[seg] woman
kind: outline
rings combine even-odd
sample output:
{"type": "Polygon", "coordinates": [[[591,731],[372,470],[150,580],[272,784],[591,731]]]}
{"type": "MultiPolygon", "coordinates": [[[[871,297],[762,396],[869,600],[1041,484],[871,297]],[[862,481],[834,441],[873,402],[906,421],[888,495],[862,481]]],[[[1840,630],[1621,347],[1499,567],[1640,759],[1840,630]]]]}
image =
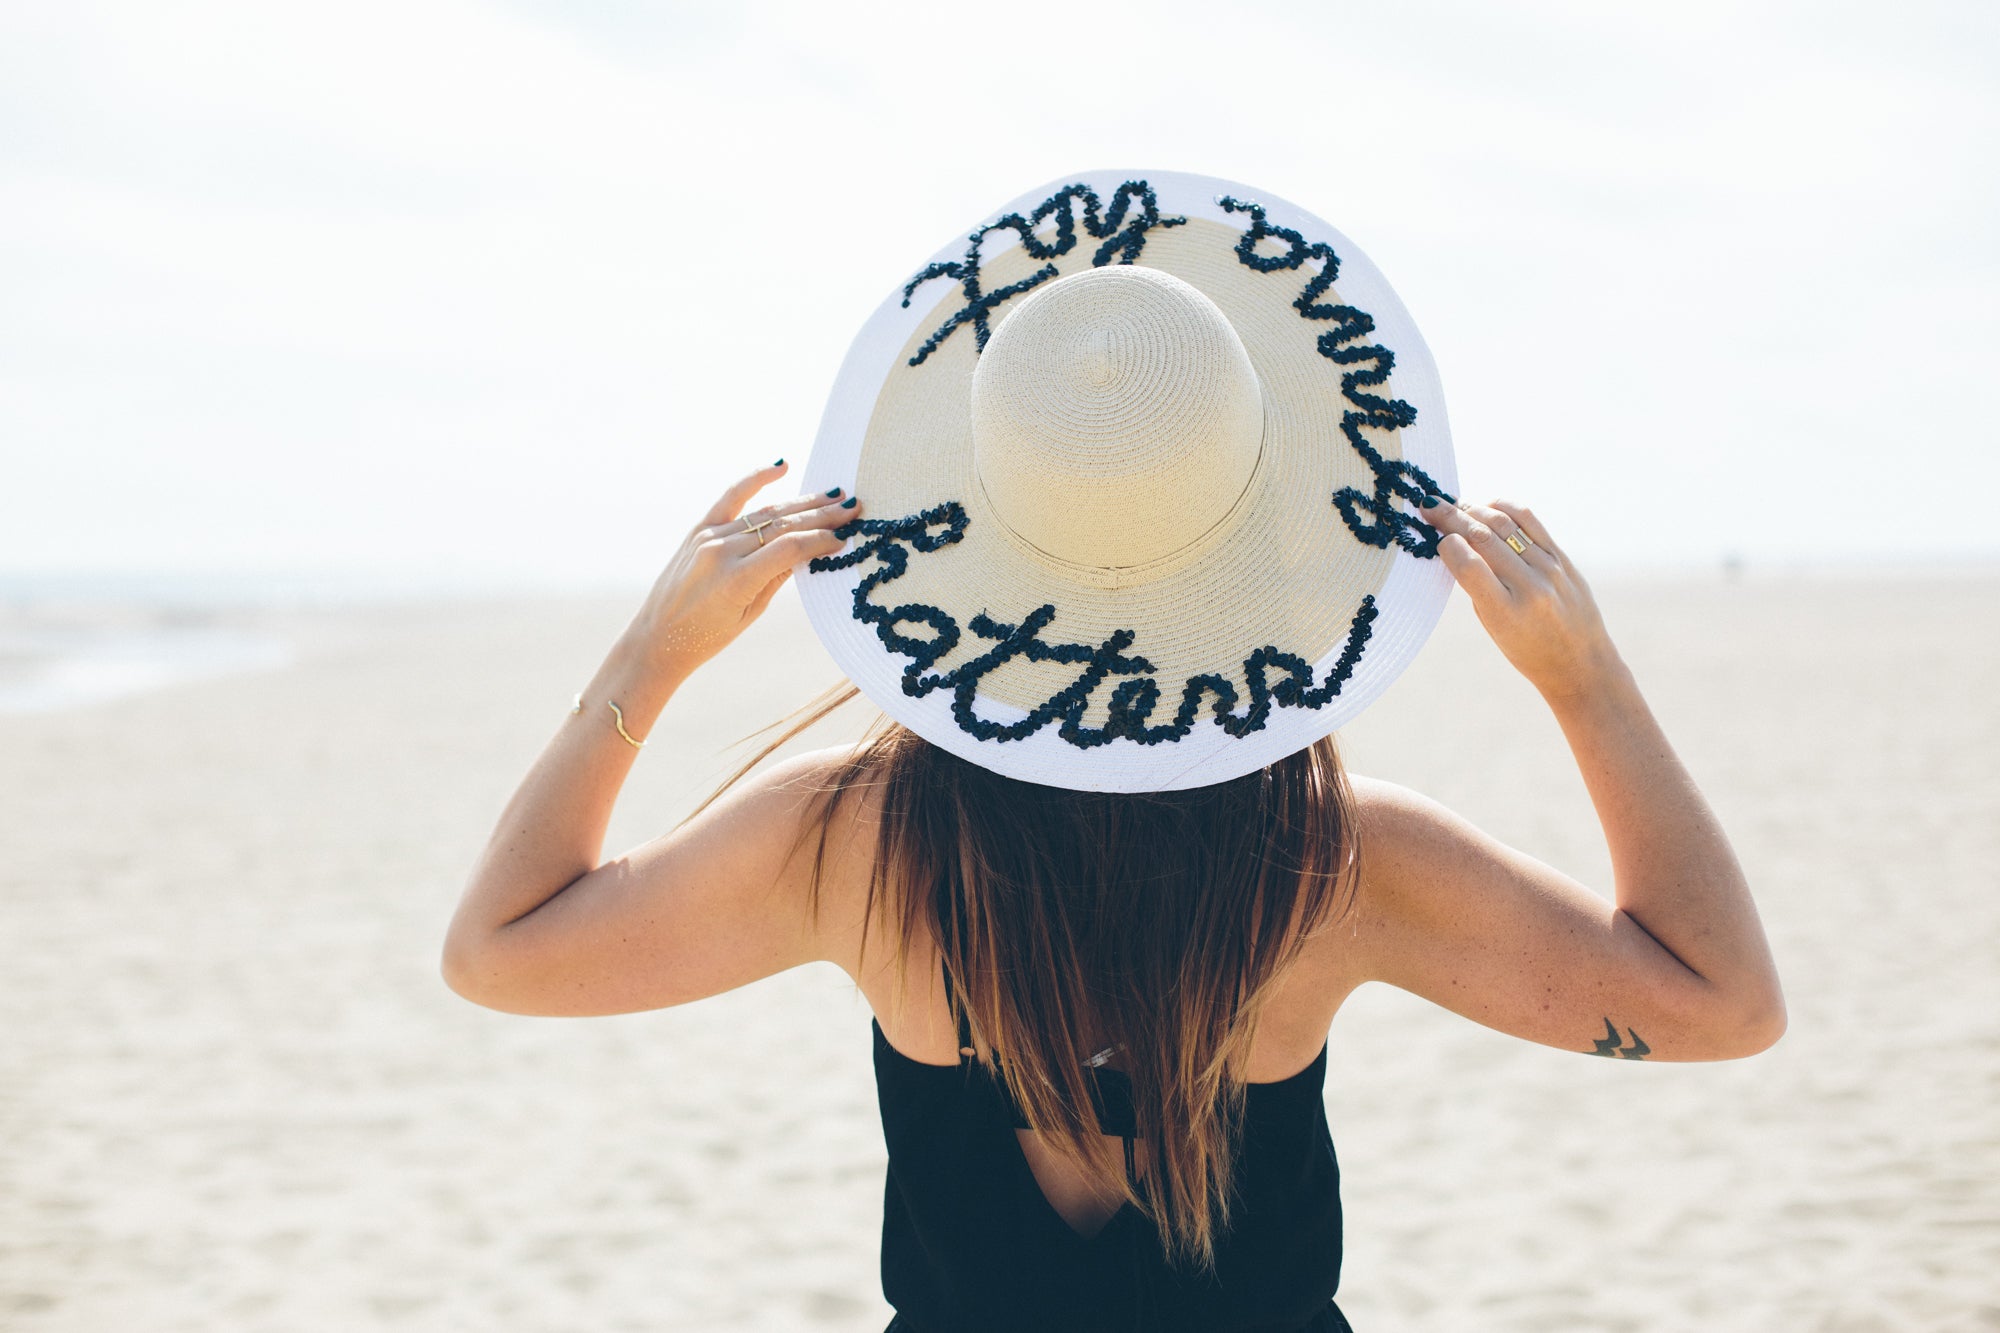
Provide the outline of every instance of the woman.
{"type": "Polygon", "coordinates": [[[1762,1051],[1784,1030],[1783,1000],[1758,918],[1728,841],[1650,714],[1573,563],[1526,507],[1449,500],[1450,457],[1429,361],[1388,288],[1345,241],[1304,211],[1201,177],[1077,177],[1026,197],[884,304],[841,373],[803,498],[743,512],[785,464],[756,470],[720,498],[688,537],[507,808],[450,924],[443,972],[467,999],[514,1013],[587,1016],[685,1004],[817,959],[846,969],[875,1012],[875,1065],[890,1157],[881,1276],[901,1329],[1340,1329],[1338,1177],[1321,1098],[1332,1018],[1362,981],[1384,980],[1522,1039],[1619,1059],[1715,1060],[1762,1051]],[[1614,865],[1616,906],[1405,788],[1343,772],[1331,735],[1413,656],[1454,582],[1562,726],[1599,814],[1614,865]],[[613,861],[599,859],[610,810],[637,750],[682,680],[728,645],[794,571],[827,648],[889,718],[863,741],[747,771],[678,829],[613,861]],[[948,277],[964,302],[911,303],[913,290],[948,277]]]}

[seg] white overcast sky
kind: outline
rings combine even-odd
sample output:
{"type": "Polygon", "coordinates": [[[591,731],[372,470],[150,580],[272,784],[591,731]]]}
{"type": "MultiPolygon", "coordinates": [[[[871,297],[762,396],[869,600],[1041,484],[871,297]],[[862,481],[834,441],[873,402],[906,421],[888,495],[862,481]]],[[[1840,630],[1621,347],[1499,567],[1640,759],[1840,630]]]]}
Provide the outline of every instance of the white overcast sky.
{"type": "Polygon", "coordinates": [[[1061,6],[846,3],[672,5],[598,0],[61,3],[0,6],[0,575],[98,571],[252,575],[338,573],[419,583],[643,583],[724,479],[780,454],[803,461],[844,346],[877,302],[934,251],[1022,190],[1084,167],[1178,169],[1240,179],[1311,208],[1360,244],[1400,291],[1440,364],[1465,492],[1531,502],[1586,566],[1993,559],[2000,331],[2000,7],[1987,3],[1378,3],[1061,6]]]}

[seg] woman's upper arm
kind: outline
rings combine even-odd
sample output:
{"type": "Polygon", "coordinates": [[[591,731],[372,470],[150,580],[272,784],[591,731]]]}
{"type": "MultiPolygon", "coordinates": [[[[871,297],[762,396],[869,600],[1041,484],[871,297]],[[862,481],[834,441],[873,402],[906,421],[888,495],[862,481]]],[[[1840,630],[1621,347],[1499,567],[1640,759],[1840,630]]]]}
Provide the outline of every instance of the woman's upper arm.
{"type": "Polygon", "coordinates": [[[1390,783],[1355,778],[1362,871],[1355,942],[1361,978],[1386,981],[1497,1030],[1550,1046],[1627,1059],[1707,1060],[1749,1054],[1712,1001],[1711,988],[1626,914],[1570,877],[1497,841],[1437,802],[1390,783]]]}
{"type": "Polygon", "coordinates": [[[874,848],[865,787],[849,793],[829,827],[817,914],[811,908],[810,891],[818,839],[815,799],[844,751],[819,751],[788,760],[748,776],[688,823],[590,871],[532,911],[494,931],[452,969],[450,983],[459,993],[487,1007],[523,1014],[575,1016],[627,1013],[681,1004],[723,992],[812,961],[829,958],[847,965],[860,918],[852,885],[865,882],[874,848]]]}

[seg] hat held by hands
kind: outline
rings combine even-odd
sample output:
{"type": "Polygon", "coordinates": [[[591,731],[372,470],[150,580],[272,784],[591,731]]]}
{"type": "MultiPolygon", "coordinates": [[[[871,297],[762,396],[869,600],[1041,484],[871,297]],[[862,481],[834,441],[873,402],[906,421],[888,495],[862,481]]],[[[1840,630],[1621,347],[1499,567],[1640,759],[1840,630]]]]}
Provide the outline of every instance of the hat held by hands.
{"type": "Polygon", "coordinates": [[[840,667],[875,704],[931,742],[1005,776],[1072,789],[1133,792],[1207,786],[1262,768],[1330,733],[1380,695],[1429,637],[1453,585],[1415,498],[1457,489],[1442,399],[1431,358],[1393,291],[1358,249],[1313,215],[1246,185],[1177,173],[1082,172],[1017,199],[894,291],[859,333],[839,372],[805,476],[808,491],[839,485],[865,499],[870,516],[843,527],[844,551],[809,563],[796,581],[815,629],[840,667]]]}

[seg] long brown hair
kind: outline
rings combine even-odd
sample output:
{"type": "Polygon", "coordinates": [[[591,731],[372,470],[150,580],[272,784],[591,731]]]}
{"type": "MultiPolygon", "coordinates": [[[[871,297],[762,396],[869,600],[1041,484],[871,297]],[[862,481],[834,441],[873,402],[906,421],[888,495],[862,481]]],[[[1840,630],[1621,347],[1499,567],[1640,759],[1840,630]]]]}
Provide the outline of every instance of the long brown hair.
{"type": "MultiPolygon", "coordinates": [[[[802,837],[818,836],[813,872],[814,908],[829,828],[846,797],[863,785],[877,787],[882,808],[865,913],[887,912],[898,977],[909,983],[908,959],[940,951],[953,982],[954,1023],[963,1007],[982,1060],[1056,1152],[1150,1216],[1171,1259],[1207,1268],[1231,1213],[1233,1158],[1245,1095],[1239,1075],[1275,977],[1298,955],[1306,936],[1347,908],[1359,868],[1349,786],[1332,736],[1245,777],[1183,791],[1116,794],[1068,790],[1008,778],[959,758],[886,719],[873,726],[822,787],[802,837]],[[1129,1079],[1138,1135],[1146,1146],[1144,1193],[1134,1189],[1093,1111],[1090,1057],[1108,1047],[1129,1079]]],[[[774,750],[857,694],[845,684],[801,710],[797,721],[723,784],[725,789],[774,750]]]]}

